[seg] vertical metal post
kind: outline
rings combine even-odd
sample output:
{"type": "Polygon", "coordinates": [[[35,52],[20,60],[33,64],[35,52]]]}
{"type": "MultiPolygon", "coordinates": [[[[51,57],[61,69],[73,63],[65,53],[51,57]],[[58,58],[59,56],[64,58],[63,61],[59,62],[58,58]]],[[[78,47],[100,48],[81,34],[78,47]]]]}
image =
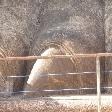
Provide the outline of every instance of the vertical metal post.
{"type": "Polygon", "coordinates": [[[12,87],[12,81],[11,77],[8,76],[7,79],[7,96],[11,96],[12,91],[13,87],[12,89],[13,85],[12,87]]]}
{"type": "Polygon", "coordinates": [[[98,112],[101,112],[101,96],[100,83],[100,74],[101,76],[100,71],[100,57],[98,55],[96,58],[96,65],[97,79],[97,96],[98,108],[98,112]]]}

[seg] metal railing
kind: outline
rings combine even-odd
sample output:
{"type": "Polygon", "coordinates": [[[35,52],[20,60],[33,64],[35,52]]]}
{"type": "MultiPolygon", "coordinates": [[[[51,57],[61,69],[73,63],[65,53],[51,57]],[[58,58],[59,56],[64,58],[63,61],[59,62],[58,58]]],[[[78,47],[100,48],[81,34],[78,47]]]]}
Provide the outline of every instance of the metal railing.
{"type": "MultiPolygon", "coordinates": [[[[10,61],[19,60],[17,61],[24,60],[29,60],[42,59],[46,59],[61,58],[84,58],[82,57],[90,58],[88,57],[96,58],[96,72],[88,72],[76,73],[66,73],[69,74],[86,74],[90,73],[94,74],[96,73],[97,77],[97,98],[98,108],[98,112],[102,111],[101,110],[101,88],[100,81],[101,83],[100,78],[101,77],[100,74],[101,76],[100,71],[101,73],[100,68],[100,57],[111,57],[112,55],[112,53],[98,53],[94,54],[82,54],[66,55],[60,55],[44,56],[34,56],[18,57],[10,57],[0,58],[0,60],[5,61],[12,60],[10,61]]],[[[63,91],[76,90],[78,89],[62,89],[60,90],[42,90],[45,91],[58,91],[65,90],[63,91]]],[[[13,77],[28,77],[26,76],[9,76],[10,78],[13,77]]],[[[19,91],[22,92],[36,92],[34,91],[19,91]]],[[[80,88],[83,89],[96,89],[94,88],[80,88]]],[[[50,75],[62,75],[60,74],[47,74],[50,75]]],[[[112,71],[104,71],[107,72],[112,72],[112,71]]],[[[108,86],[107,88],[109,88],[108,86]]]]}

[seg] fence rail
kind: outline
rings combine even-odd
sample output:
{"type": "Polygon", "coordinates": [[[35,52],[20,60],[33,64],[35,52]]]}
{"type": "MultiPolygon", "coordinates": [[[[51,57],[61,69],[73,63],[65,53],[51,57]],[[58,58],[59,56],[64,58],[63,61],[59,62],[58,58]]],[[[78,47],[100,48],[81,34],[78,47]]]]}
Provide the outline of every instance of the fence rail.
{"type": "Polygon", "coordinates": [[[1,61],[12,60],[10,61],[17,60],[31,60],[40,59],[44,59],[57,58],[77,58],[81,57],[79,58],[88,57],[86,58],[93,57],[93,58],[100,57],[111,57],[112,55],[112,53],[98,53],[94,54],[81,54],[67,55],[57,55],[43,56],[31,56],[17,57],[8,57],[0,58],[1,61]]]}
{"type": "MultiPolygon", "coordinates": [[[[66,75],[92,75],[98,73],[94,71],[93,72],[72,72],[72,73],[56,73],[55,75],[54,73],[48,73],[48,74],[41,74],[42,77],[46,77],[46,76],[66,76],[66,75]]],[[[7,77],[17,78],[17,77],[20,78],[20,77],[29,77],[29,75],[24,75],[24,76],[14,76],[14,75],[10,76],[7,75],[7,77]]],[[[109,71],[101,71],[102,73],[112,73],[112,70],[109,70],[109,71]]],[[[109,74],[109,75],[112,75],[112,74],[109,74]]],[[[108,74],[107,75],[108,75],[108,74]]]]}

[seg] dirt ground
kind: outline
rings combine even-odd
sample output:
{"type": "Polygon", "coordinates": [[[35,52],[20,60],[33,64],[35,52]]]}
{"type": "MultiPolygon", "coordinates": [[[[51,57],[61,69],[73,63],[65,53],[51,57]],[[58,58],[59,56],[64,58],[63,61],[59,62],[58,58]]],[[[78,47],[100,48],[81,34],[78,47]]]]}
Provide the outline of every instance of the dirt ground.
{"type": "MultiPolygon", "coordinates": [[[[95,96],[55,96],[51,97],[42,97],[31,99],[22,99],[18,97],[16,97],[5,99],[0,101],[0,112],[97,112],[97,97],[95,96]]],[[[101,112],[112,112],[112,96],[102,96],[102,106],[101,112]]]]}

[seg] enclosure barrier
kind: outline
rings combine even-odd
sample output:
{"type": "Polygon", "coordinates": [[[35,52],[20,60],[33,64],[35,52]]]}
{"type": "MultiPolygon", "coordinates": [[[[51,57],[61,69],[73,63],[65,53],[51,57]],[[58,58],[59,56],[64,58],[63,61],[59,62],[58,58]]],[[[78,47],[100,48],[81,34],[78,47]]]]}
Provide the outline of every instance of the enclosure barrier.
{"type": "MultiPolygon", "coordinates": [[[[97,100],[98,112],[101,112],[101,92],[100,88],[101,90],[100,83],[100,74],[101,76],[100,71],[100,57],[111,57],[112,55],[112,53],[97,53],[95,54],[81,54],[67,55],[59,55],[45,56],[33,56],[19,57],[10,57],[0,58],[0,60],[5,61],[12,60],[10,61],[19,60],[17,61],[22,60],[30,60],[41,59],[45,59],[60,58],[81,58],[85,57],[90,58],[88,57],[96,58],[96,72],[92,72],[97,74],[97,100]]],[[[12,77],[23,77],[21,76],[9,76],[12,77]]],[[[51,75],[61,75],[59,74],[48,74],[51,75]]],[[[82,72],[86,74],[86,73],[90,73],[88,72],[82,72]]],[[[86,88],[81,88],[84,89],[88,89],[86,88]]],[[[63,90],[67,90],[69,89],[65,89],[63,90]]],[[[107,70],[106,72],[108,72],[107,70]]],[[[111,70],[110,72],[112,72],[111,70]]],[[[46,89],[45,91],[47,91],[46,89]]],[[[51,91],[53,91],[52,89],[51,91]]]]}

